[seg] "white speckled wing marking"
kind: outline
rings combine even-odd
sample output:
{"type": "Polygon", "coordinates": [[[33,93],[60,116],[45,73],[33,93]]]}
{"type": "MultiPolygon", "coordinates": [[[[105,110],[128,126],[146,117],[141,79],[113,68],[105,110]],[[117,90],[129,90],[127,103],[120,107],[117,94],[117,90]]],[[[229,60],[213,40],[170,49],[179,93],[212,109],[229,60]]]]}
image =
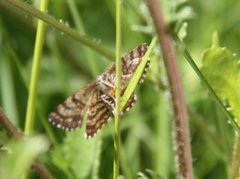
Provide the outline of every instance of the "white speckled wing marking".
{"type": "Polygon", "coordinates": [[[95,89],[96,85],[96,80],[80,90],[76,93],[68,98],[61,104],[56,107],[54,111],[50,113],[49,117],[49,121],[56,127],[64,129],[68,131],[72,131],[81,125],[83,118],[84,113],[88,105],[88,100],[94,91],[93,89],[95,89]]]}

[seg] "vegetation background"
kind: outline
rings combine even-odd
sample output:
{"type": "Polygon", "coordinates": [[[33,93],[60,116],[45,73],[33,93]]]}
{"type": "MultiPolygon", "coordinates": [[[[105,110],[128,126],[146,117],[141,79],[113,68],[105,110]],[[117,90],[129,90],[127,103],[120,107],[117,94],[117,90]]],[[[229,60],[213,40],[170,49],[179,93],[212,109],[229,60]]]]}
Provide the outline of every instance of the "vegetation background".
{"type": "MultiPolygon", "coordinates": [[[[105,127],[92,140],[85,140],[84,135],[84,127],[70,133],[56,128],[50,125],[47,120],[49,113],[66,98],[97,77],[112,61],[106,58],[63,33],[53,28],[48,26],[46,32],[41,61],[37,91],[34,131],[34,137],[19,143],[13,141],[4,128],[0,127],[0,154],[3,159],[0,163],[0,171],[16,175],[28,168],[34,156],[38,156],[37,160],[45,166],[55,178],[112,178],[113,172],[113,121],[105,127]],[[11,151],[16,155],[10,155],[11,151]]],[[[144,177],[149,178],[176,178],[176,169],[173,134],[172,129],[172,112],[168,84],[162,59],[158,46],[157,45],[151,56],[151,66],[147,78],[143,84],[137,88],[138,100],[133,109],[122,117],[121,126],[121,136],[122,140],[120,164],[120,173],[126,178],[144,177]]],[[[181,73],[186,103],[189,111],[189,123],[191,135],[192,158],[195,178],[203,178],[210,179],[214,178],[223,179],[228,178],[234,143],[234,128],[229,123],[227,118],[202,84],[195,72],[184,58],[180,51],[178,51],[178,62],[181,73]]],[[[37,21],[31,16],[19,9],[15,8],[5,0],[0,0],[0,106],[18,129],[24,131],[26,112],[37,21]]],[[[212,45],[212,33],[218,31],[220,44],[227,47],[239,57],[240,21],[240,0],[216,0],[208,1],[194,0],[190,1],[162,0],[161,5],[166,20],[170,26],[182,20],[188,23],[183,30],[186,34],[184,41],[188,50],[200,68],[202,53],[212,45]]],[[[47,13],[62,23],[75,29],[91,38],[101,46],[106,47],[113,52],[115,48],[115,1],[109,0],[98,1],[94,0],[50,0],[47,13]]],[[[150,43],[155,34],[154,28],[150,13],[145,1],[139,0],[134,1],[124,0],[123,6],[122,41],[122,50],[123,54],[129,51],[142,43],[150,43]]],[[[28,1],[27,3],[39,8],[40,1],[28,1]]],[[[37,173],[29,172],[29,178],[37,178],[37,173]]]]}

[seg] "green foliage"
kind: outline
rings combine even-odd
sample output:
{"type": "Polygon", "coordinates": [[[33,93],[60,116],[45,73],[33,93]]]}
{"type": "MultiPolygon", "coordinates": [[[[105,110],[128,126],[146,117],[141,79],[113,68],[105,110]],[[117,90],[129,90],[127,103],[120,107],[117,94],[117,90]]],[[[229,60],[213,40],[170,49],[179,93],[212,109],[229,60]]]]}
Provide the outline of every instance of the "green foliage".
{"type": "Polygon", "coordinates": [[[203,61],[202,71],[211,86],[215,92],[220,98],[225,105],[227,109],[233,114],[238,124],[240,125],[240,95],[239,91],[240,87],[240,70],[239,61],[236,56],[236,54],[234,54],[229,50],[225,47],[220,47],[216,44],[204,52],[202,61],[203,61]]]}
{"type": "Polygon", "coordinates": [[[100,162],[99,154],[100,146],[97,145],[99,144],[101,139],[98,137],[95,138],[90,140],[85,140],[83,130],[78,130],[78,131],[70,133],[68,133],[61,144],[62,145],[56,145],[51,151],[51,159],[53,164],[57,167],[63,171],[68,178],[85,178],[89,177],[94,178],[94,174],[95,175],[99,173],[92,174],[94,167],[99,167],[95,165],[100,162]]]}
{"type": "Polygon", "coordinates": [[[6,147],[8,152],[2,153],[1,154],[0,168],[1,178],[4,179],[12,179],[21,178],[24,173],[24,172],[28,171],[28,169],[33,162],[41,153],[46,152],[49,147],[49,141],[45,138],[47,137],[39,136],[35,136],[31,137],[28,137],[23,140],[19,141],[11,141],[6,147]]]}
{"type": "MultiPolygon", "coordinates": [[[[83,44],[79,38],[74,38],[64,31],[59,31],[51,26],[47,26],[42,55],[37,89],[34,134],[45,134],[52,144],[48,149],[49,143],[44,139],[36,137],[25,139],[19,142],[12,141],[4,128],[0,125],[0,144],[1,148],[0,173],[9,178],[18,178],[25,170],[30,170],[30,166],[34,161],[42,163],[52,174],[56,178],[80,179],[85,178],[112,178],[113,152],[113,122],[109,122],[94,139],[86,140],[83,135],[85,125],[71,133],[52,127],[48,122],[48,115],[59,103],[97,77],[112,61],[93,49],[83,44]]],[[[196,63],[200,64],[201,55],[204,50],[203,71],[214,90],[219,96],[239,122],[239,86],[238,63],[240,48],[239,43],[240,35],[239,31],[240,7],[240,1],[228,0],[214,0],[210,1],[194,0],[189,3],[185,1],[173,1],[163,0],[161,6],[170,28],[170,32],[176,32],[180,38],[185,40],[186,46],[196,63]],[[219,40],[226,48],[214,46],[204,51],[209,45],[212,33],[217,30],[219,34],[219,40]],[[235,52],[236,56],[228,48],[235,52]]],[[[138,174],[143,178],[176,178],[176,171],[174,145],[172,138],[172,110],[169,98],[169,87],[158,43],[152,50],[150,68],[144,83],[135,89],[138,96],[137,102],[133,109],[121,117],[121,141],[120,162],[120,174],[126,178],[137,178],[138,174]]],[[[191,140],[194,174],[197,179],[227,178],[231,164],[234,133],[233,127],[227,123],[227,119],[218,106],[209,96],[207,88],[202,88],[201,81],[178,50],[178,61],[187,105],[189,106],[189,124],[191,131],[191,140]]],[[[20,131],[24,130],[26,110],[36,28],[36,18],[9,4],[7,0],[0,2],[0,106],[20,131]]],[[[94,41],[95,47],[106,50],[104,54],[113,54],[115,47],[115,1],[106,0],[98,1],[83,0],[79,1],[74,0],[62,1],[56,0],[50,2],[47,15],[54,19],[54,23],[61,22],[61,27],[75,29],[94,41]]],[[[142,0],[133,1],[123,0],[122,33],[122,55],[142,43],[150,43],[156,34],[154,28],[147,4],[142,0]]],[[[32,172],[29,178],[36,178],[32,172]]],[[[32,0],[24,4],[34,4],[32,0]]]]}

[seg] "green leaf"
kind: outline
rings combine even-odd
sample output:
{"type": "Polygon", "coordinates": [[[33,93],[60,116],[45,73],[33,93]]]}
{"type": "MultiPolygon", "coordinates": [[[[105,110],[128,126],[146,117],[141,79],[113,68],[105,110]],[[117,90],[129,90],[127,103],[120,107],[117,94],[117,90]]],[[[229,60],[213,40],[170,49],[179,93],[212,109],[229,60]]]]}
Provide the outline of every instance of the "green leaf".
{"type": "Polygon", "coordinates": [[[61,145],[55,147],[52,151],[52,162],[70,178],[88,178],[90,175],[92,179],[96,176],[92,176],[98,174],[96,171],[99,166],[100,161],[99,157],[100,153],[99,151],[100,149],[100,145],[98,145],[101,139],[97,136],[93,138],[88,140],[84,138],[84,133],[83,135],[84,130],[78,130],[74,132],[70,132],[66,133],[66,137],[61,145]]]}
{"type": "Polygon", "coordinates": [[[1,178],[6,178],[10,179],[21,178],[21,177],[30,167],[30,166],[35,158],[40,154],[44,152],[48,149],[49,145],[48,141],[45,137],[41,136],[34,136],[32,137],[28,137],[24,138],[24,140],[17,141],[13,141],[9,144],[8,149],[8,153],[2,156],[0,156],[1,159],[0,164],[0,168],[1,178]]]}
{"type": "Polygon", "coordinates": [[[240,86],[240,70],[239,61],[236,57],[231,51],[226,48],[224,48],[214,45],[208,49],[204,52],[202,62],[203,60],[203,65],[201,69],[204,75],[215,92],[219,97],[227,109],[234,117],[239,126],[240,124],[240,90],[239,92],[240,86]]]}

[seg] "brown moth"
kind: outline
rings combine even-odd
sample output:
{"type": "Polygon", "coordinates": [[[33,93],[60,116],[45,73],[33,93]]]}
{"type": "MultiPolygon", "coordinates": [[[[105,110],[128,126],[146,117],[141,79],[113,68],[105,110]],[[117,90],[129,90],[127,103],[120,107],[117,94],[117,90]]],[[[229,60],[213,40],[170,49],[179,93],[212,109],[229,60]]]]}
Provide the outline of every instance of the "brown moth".
{"type": "MultiPolygon", "coordinates": [[[[54,111],[50,113],[49,117],[49,121],[55,126],[63,129],[68,131],[72,131],[77,128],[81,126],[84,114],[86,114],[87,118],[86,127],[86,132],[85,134],[86,138],[90,138],[94,136],[111,118],[115,113],[115,81],[116,75],[115,68],[115,64],[112,64],[109,68],[94,81],[89,84],[81,89],[73,95],[67,98],[63,103],[58,105],[54,111]]],[[[121,59],[121,95],[123,95],[126,88],[131,78],[141,61],[148,48],[148,44],[142,44],[128,53],[124,55],[121,59]]],[[[127,111],[134,106],[137,98],[136,94],[133,93],[129,99],[123,110],[123,112],[127,111]]],[[[142,83],[145,79],[146,73],[150,63],[150,59],[149,58],[140,79],[138,83],[142,83]]]]}

